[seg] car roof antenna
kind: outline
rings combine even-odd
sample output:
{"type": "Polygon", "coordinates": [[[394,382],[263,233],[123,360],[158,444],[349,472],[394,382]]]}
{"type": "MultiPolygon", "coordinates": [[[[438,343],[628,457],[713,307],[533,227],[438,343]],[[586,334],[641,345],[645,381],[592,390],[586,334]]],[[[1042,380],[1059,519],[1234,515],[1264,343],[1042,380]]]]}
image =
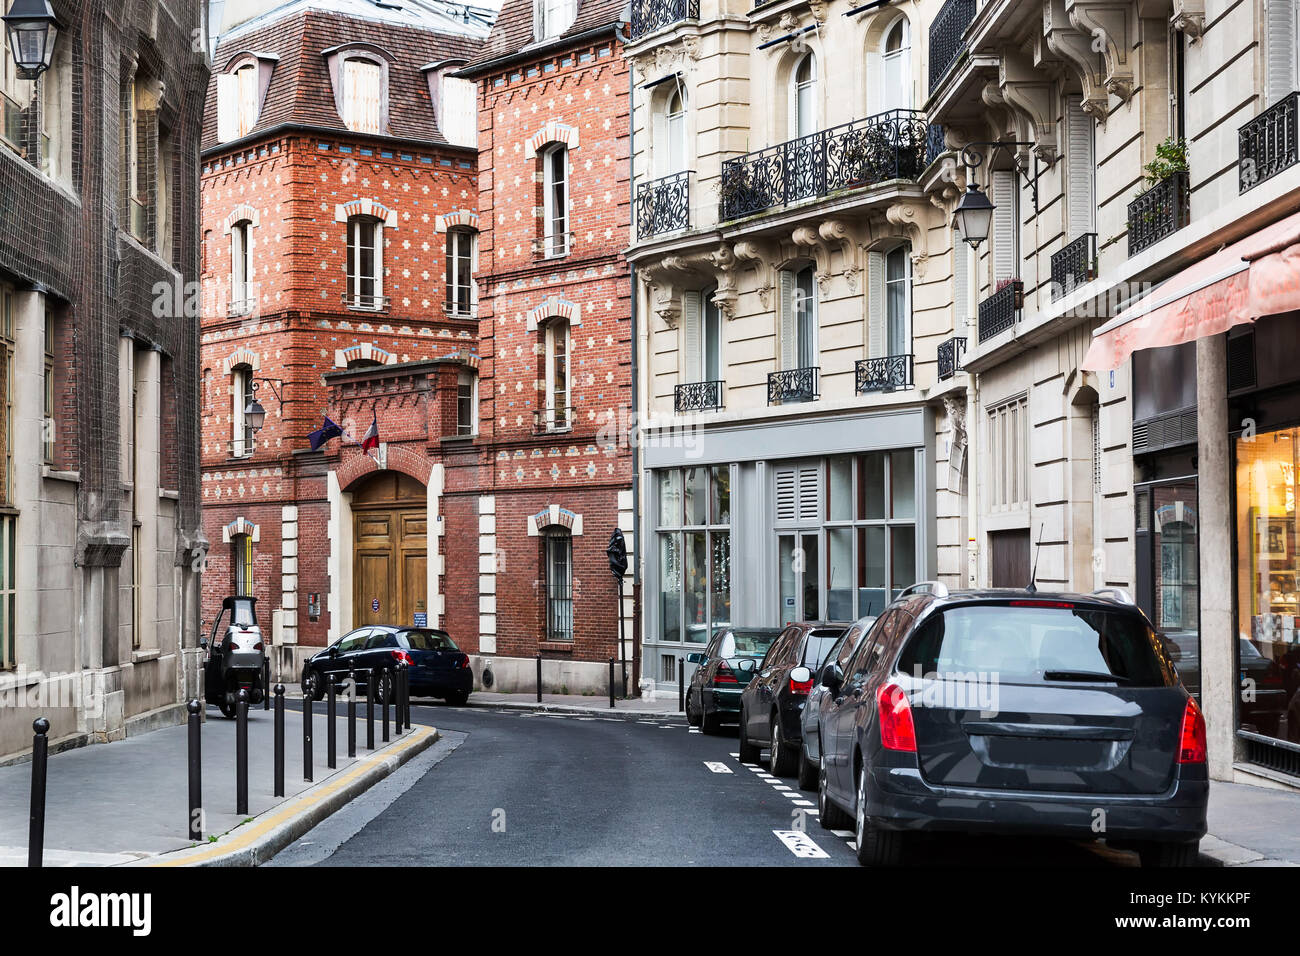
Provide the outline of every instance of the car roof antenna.
{"type": "Polygon", "coordinates": [[[1032,594],[1037,592],[1036,579],[1036,573],[1039,554],[1041,550],[1041,543],[1044,523],[1040,522],[1040,531],[1037,544],[1035,548],[1034,561],[1031,571],[1031,575],[1030,580],[1026,588],[1027,592],[1032,594]]]}

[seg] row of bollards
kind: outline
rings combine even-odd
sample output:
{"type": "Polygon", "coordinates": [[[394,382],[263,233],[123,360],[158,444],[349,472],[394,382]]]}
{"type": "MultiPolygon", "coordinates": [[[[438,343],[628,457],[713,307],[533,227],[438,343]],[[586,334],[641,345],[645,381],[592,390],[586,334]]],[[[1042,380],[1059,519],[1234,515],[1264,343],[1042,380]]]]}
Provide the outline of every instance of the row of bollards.
{"type": "MultiPolygon", "coordinates": [[[[411,729],[411,721],[408,666],[400,661],[392,671],[365,667],[367,693],[366,714],[366,748],[375,750],[375,696],[381,697],[381,731],[383,744],[390,741],[390,704],[393,710],[393,729],[398,736],[411,729]]],[[[202,841],[205,821],[202,806],[201,726],[202,705],[197,699],[189,701],[189,810],[188,833],[191,840],[202,841]]],[[[39,866],[43,840],[47,721],[41,719],[34,724],[37,734],[33,752],[32,818],[29,855],[29,865],[39,866]]],[[[238,700],[236,722],[236,814],[248,814],[248,693],[241,689],[238,700]]],[[[284,686],[278,683],[274,689],[274,712],[273,796],[285,797],[285,745],[284,686]]],[[[313,782],[313,697],[309,694],[303,697],[303,780],[313,782]]],[[[337,765],[336,684],[331,679],[327,685],[327,766],[334,770],[337,765]]],[[[347,729],[348,758],[355,758],[357,737],[356,670],[350,667],[348,672],[347,729]]]]}

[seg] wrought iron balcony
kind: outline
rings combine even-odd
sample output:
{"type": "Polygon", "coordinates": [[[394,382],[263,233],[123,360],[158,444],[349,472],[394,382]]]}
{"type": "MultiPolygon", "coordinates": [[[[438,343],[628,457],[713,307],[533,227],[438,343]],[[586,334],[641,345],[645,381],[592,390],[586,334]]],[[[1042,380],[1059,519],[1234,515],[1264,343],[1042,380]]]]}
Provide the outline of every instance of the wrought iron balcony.
{"type": "Polygon", "coordinates": [[[637,236],[641,239],[689,228],[690,223],[689,188],[690,171],[686,171],[638,184],[636,195],[637,236]]]}
{"type": "Polygon", "coordinates": [[[635,40],[681,21],[699,18],[699,0],[633,0],[631,7],[630,39],[635,40]]]}
{"type": "Polygon", "coordinates": [[[967,342],[966,337],[954,336],[943,342],[937,348],[937,363],[938,377],[941,381],[951,378],[959,371],[963,371],[962,359],[966,350],[967,342]]]}
{"type": "Polygon", "coordinates": [[[675,412],[680,413],[692,411],[715,410],[723,408],[723,391],[724,383],[720,381],[705,381],[679,384],[675,387],[674,406],[675,412]]]}
{"type": "Polygon", "coordinates": [[[1243,193],[1297,163],[1300,158],[1298,154],[1297,129],[1298,94],[1293,92],[1239,128],[1239,192],[1243,193]]]}
{"type": "Polygon", "coordinates": [[[979,303],[978,312],[978,326],[979,340],[982,342],[1014,326],[1019,319],[1023,304],[1023,283],[1018,279],[1014,279],[979,303]]]}
{"type": "Polygon", "coordinates": [[[927,137],[925,162],[927,166],[948,149],[945,138],[944,130],[942,124],[932,123],[927,127],[927,137]]]}
{"type": "Polygon", "coordinates": [[[929,27],[929,54],[930,58],[929,89],[931,94],[966,48],[965,32],[973,20],[977,11],[977,0],[947,0],[929,27]]]}
{"type": "Polygon", "coordinates": [[[1071,292],[1077,287],[1097,278],[1097,253],[1095,233],[1085,233],[1069,243],[1051,257],[1052,299],[1056,299],[1071,292]]]}
{"type": "Polygon", "coordinates": [[[1130,202],[1127,208],[1128,234],[1128,253],[1130,258],[1187,225],[1189,220],[1189,181],[1187,172],[1176,172],[1130,202]]]}
{"type": "Polygon", "coordinates": [[[913,384],[913,354],[898,354],[859,360],[855,364],[856,393],[861,394],[880,391],[892,391],[911,388],[913,384]]]}
{"type": "Polygon", "coordinates": [[[874,185],[891,179],[916,179],[925,168],[928,128],[922,113],[912,110],[894,110],[825,130],[722,162],[720,218],[725,221],[754,214],[775,207],[830,194],[837,191],[874,185]]]}
{"type": "Polygon", "coordinates": [[[768,373],[768,405],[779,405],[787,403],[798,403],[815,401],[819,396],[819,367],[805,367],[768,373]]]}

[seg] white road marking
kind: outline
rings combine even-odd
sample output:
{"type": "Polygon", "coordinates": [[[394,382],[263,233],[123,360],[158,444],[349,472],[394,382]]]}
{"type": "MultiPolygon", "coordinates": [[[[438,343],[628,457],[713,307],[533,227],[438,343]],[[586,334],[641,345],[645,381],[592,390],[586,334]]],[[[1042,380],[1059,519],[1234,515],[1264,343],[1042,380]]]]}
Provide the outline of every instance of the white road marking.
{"type": "Polygon", "coordinates": [[[705,761],[705,766],[715,773],[730,774],[734,772],[724,763],[712,761],[705,761]]]}
{"type": "Polygon", "coordinates": [[[779,784],[774,784],[774,788],[778,791],[785,792],[790,792],[791,790],[790,786],[779,784]]]}
{"type": "Polygon", "coordinates": [[[855,839],[856,835],[851,831],[835,829],[837,830],[831,830],[830,832],[839,837],[849,839],[855,839]]]}
{"type": "Polygon", "coordinates": [[[773,832],[781,841],[796,857],[804,859],[822,859],[830,857],[806,832],[799,830],[773,830],[773,832]]]}
{"type": "Polygon", "coordinates": [[[732,757],[732,758],[739,759],[739,753],[731,753],[728,755],[732,757]]]}
{"type": "Polygon", "coordinates": [[[692,727],[688,728],[688,733],[697,734],[701,733],[700,729],[692,727]]]}
{"type": "Polygon", "coordinates": [[[800,798],[793,801],[795,806],[804,807],[814,807],[815,805],[812,801],[800,798]]]}

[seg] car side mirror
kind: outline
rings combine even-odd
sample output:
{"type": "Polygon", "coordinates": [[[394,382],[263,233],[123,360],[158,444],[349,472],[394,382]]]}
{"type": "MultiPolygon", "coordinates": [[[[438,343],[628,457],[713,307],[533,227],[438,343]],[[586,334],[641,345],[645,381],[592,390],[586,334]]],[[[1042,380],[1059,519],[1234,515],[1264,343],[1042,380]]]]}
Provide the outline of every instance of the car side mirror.
{"type": "Polygon", "coordinates": [[[328,656],[331,658],[337,658],[339,655],[339,651],[337,646],[333,646],[328,649],[328,656]]]}
{"type": "Polygon", "coordinates": [[[738,663],[738,669],[743,673],[752,673],[756,667],[756,662],[751,658],[743,658],[738,663]]]}
{"type": "Polygon", "coordinates": [[[694,653],[688,654],[686,660],[690,663],[698,665],[704,663],[706,659],[706,655],[702,653],[694,653]]]}
{"type": "Polygon", "coordinates": [[[812,672],[807,666],[799,666],[792,669],[789,675],[791,682],[801,684],[809,683],[812,679],[812,672]]]}
{"type": "Polygon", "coordinates": [[[841,687],[843,683],[843,674],[838,664],[833,662],[827,664],[822,670],[820,677],[820,681],[827,689],[833,693],[837,692],[841,687]]]}

